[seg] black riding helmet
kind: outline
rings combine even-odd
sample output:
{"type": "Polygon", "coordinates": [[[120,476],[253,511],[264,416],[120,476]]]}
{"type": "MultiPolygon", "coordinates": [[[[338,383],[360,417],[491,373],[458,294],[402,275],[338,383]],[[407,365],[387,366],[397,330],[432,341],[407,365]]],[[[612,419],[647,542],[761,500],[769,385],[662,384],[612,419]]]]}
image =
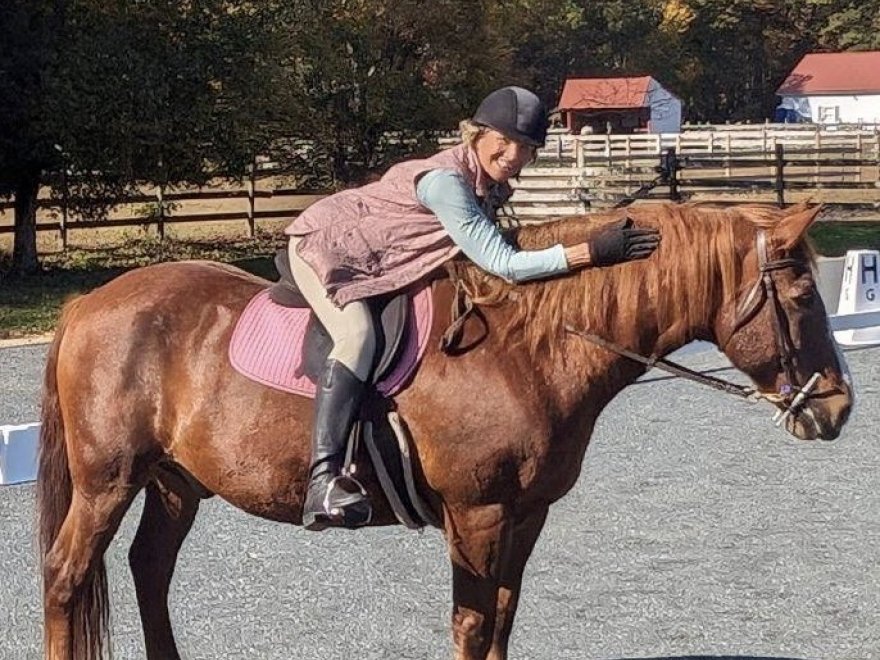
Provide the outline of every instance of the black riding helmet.
{"type": "Polygon", "coordinates": [[[520,87],[508,86],[499,89],[489,94],[480,104],[472,118],[473,123],[494,129],[513,140],[537,147],[544,146],[548,124],[546,107],[533,92],[520,87]]]}

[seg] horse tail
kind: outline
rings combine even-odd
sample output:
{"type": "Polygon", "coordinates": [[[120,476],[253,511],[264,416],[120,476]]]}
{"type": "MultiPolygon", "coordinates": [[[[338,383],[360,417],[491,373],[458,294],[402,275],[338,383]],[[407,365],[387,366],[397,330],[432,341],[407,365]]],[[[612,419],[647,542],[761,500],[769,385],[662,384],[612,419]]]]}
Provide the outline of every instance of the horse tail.
{"type": "MultiPolygon", "coordinates": [[[[42,391],[37,486],[37,503],[39,515],[39,544],[44,580],[47,574],[47,561],[71,506],[73,487],[65,439],[65,425],[61,410],[56,369],[60,349],[70,318],[82,299],[78,297],[65,305],[48,354],[42,391]]],[[[102,559],[88,575],[85,582],[72,598],[74,658],[101,658],[108,628],[109,616],[106,569],[102,559]]]]}
{"type": "Polygon", "coordinates": [[[66,307],[59,322],[48,354],[44,377],[41,405],[41,423],[39,439],[39,461],[37,483],[40,547],[42,559],[50,552],[70,506],[72,493],[72,485],[65,443],[64,424],[60,411],[56,369],[58,355],[72,303],[66,307]]]}

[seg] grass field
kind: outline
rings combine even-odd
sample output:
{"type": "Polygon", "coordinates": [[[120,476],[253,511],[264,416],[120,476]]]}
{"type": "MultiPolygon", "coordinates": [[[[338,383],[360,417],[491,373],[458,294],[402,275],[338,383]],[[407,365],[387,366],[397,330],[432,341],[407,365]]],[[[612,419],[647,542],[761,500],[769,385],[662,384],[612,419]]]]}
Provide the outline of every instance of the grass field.
{"type": "MultiPolygon", "coordinates": [[[[76,294],[87,292],[129,269],[157,262],[190,259],[210,259],[230,263],[269,279],[277,278],[272,260],[275,251],[285,244],[283,233],[284,221],[271,221],[260,224],[256,239],[246,237],[245,228],[223,223],[173,226],[169,228],[164,241],[159,241],[154,232],[139,230],[95,230],[72,233],[70,249],[61,252],[54,237],[41,234],[40,247],[44,272],[34,277],[0,280],[0,339],[26,337],[51,332],[60,309],[66,299],[76,294]]],[[[841,257],[848,249],[863,248],[880,250],[880,222],[822,221],[811,228],[811,235],[820,255],[841,257]]],[[[0,273],[5,272],[9,257],[8,246],[0,245],[0,273]]]]}
{"type": "MultiPolygon", "coordinates": [[[[35,276],[0,280],[0,339],[38,335],[51,331],[64,301],[74,295],[87,292],[130,269],[158,262],[191,259],[209,259],[233,264],[255,274],[271,279],[278,278],[271,260],[276,250],[285,244],[283,233],[284,221],[261,224],[255,239],[245,237],[241,228],[231,229],[228,225],[186,225],[170,228],[162,242],[154,234],[139,230],[105,230],[99,239],[92,230],[87,239],[70,245],[65,252],[41,239],[41,261],[44,272],[35,276]]],[[[0,272],[4,271],[9,259],[9,253],[0,249],[0,272]]]]}
{"type": "Polygon", "coordinates": [[[810,235],[820,254],[830,257],[843,256],[849,249],[869,249],[880,250],[880,222],[858,222],[850,221],[842,222],[828,221],[815,224],[810,231],[810,235]]]}

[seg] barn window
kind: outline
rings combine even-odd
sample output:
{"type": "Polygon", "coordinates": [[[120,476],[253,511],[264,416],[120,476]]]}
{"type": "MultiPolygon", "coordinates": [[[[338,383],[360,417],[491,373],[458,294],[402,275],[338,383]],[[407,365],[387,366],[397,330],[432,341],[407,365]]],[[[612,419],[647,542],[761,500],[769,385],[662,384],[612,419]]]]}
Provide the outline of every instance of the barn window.
{"type": "Polygon", "coordinates": [[[839,106],[819,106],[818,115],[819,123],[830,124],[839,123],[839,106]]]}

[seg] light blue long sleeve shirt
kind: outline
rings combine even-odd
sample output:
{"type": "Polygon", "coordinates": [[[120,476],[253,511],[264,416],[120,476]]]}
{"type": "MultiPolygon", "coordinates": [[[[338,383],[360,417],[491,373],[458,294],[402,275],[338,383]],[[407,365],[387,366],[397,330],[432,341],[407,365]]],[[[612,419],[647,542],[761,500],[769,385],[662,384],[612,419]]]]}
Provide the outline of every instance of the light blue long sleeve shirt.
{"type": "Polygon", "coordinates": [[[565,273],[569,270],[563,246],[559,244],[546,249],[531,251],[520,250],[509,244],[497,227],[480,206],[473,190],[467,184],[460,173],[445,169],[434,169],[422,176],[417,185],[416,191],[419,202],[434,213],[455,243],[460,247],[465,255],[483,269],[510,282],[518,282],[565,273]]]}

